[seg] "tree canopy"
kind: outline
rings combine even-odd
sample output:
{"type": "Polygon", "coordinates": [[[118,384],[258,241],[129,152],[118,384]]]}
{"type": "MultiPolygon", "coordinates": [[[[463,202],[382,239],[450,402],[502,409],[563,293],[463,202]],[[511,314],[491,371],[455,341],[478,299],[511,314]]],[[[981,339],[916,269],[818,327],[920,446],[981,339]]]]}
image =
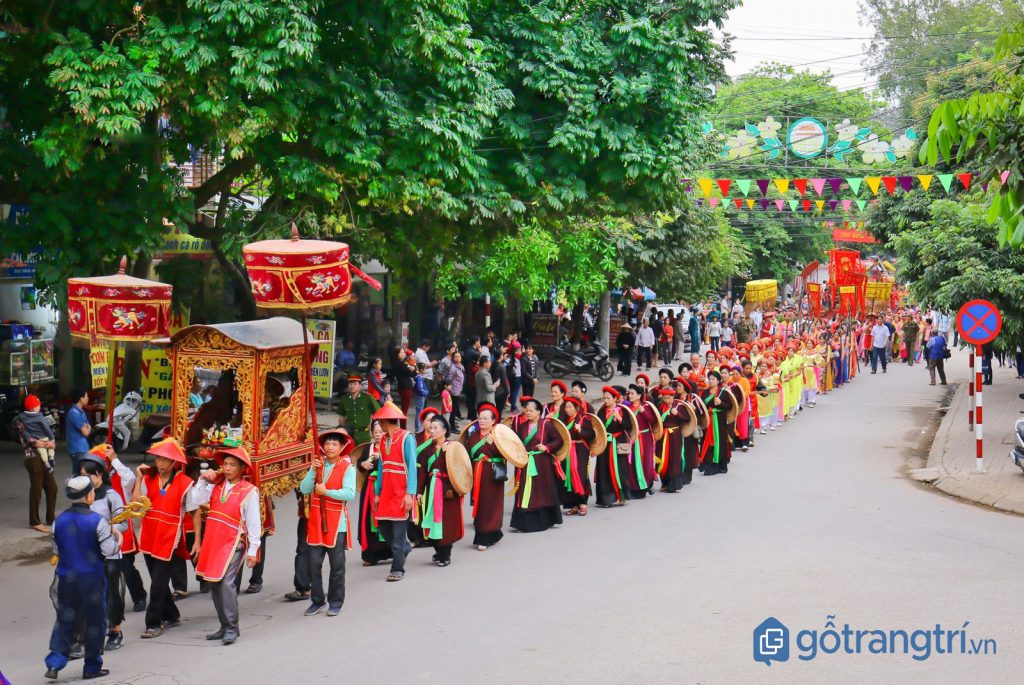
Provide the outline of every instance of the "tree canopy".
{"type": "Polygon", "coordinates": [[[736,1],[572,0],[517,1],[463,0],[361,3],[308,0],[202,0],[99,4],[84,0],[48,4],[14,0],[1,8],[0,88],[8,102],[0,127],[5,154],[0,159],[0,201],[31,204],[30,229],[4,230],[4,245],[61,256],[39,269],[40,286],[55,285],[68,275],[95,272],[120,252],[154,252],[166,219],[211,242],[226,273],[244,282],[236,260],[242,243],[281,231],[295,218],[309,233],[340,234],[362,255],[379,257],[399,278],[423,277],[423,265],[435,259],[456,260],[539,221],[626,216],[672,206],[682,179],[697,161],[699,129],[726,51],[712,33],[736,1]],[[181,167],[200,153],[222,160],[216,175],[185,188],[181,167]]]}

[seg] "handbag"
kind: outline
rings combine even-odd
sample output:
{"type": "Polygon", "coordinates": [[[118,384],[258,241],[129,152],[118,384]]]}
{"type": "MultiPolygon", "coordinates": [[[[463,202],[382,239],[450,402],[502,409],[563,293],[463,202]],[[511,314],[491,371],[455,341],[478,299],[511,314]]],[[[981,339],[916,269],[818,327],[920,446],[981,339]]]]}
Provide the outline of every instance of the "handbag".
{"type": "Polygon", "coordinates": [[[950,359],[951,357],[951,352],[949,348],[945,348],[943,352],[943,359],[950,359]]]}
{"type": "Polygon", "coordinates": [[[492,462],[493,480],[497,482],[506,482],[508,479],[508,469],[507,464],[504,460],[499,462],[492,462]]]}

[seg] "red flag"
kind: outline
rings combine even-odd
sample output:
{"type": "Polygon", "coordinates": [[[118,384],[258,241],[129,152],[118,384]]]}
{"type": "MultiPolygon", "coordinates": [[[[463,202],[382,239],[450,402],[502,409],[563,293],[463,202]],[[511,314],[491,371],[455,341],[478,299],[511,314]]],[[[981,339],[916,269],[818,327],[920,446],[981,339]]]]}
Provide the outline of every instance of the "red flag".
{"type": "Polygon", "coordinates": [[[807,188],[808,179],[804,178],[799,178],[797,179],[793,179],[792,184],[799,192],[802,197],[805,193],[807,188]]]}
{"type": "Polygon", "coordinates": [[[723,198],[727,196],[731,185],[731,179],[716,179],[716,182],[722,194],[723,198]]]}
{"type": "Polygon", "coordinates": [[[897,182],[897,178],[894,176],[883,176],[882,180],[886,188],[890,195],[894,195],[897,182]]]}
{"type": "Polygon", "coordinates": [[[957,174],[957,178],[961,181],[965,188],[965,190],[969,190],[972,176],[972,174],[968,172],[966,173],[957,174]]]}
{"type": "Polygon", "coordinates": [[[742,209],[742,198],[738,198],[734,199],[734,204],[737,209],[742,209]]]}
{"type": "Polygon", "coordinates": [[[805,212],[809,212],[810,210],[811,204],[811,200],[807,199],[804,199],[802,205],[803,203],[803,208],[805,212]]]}

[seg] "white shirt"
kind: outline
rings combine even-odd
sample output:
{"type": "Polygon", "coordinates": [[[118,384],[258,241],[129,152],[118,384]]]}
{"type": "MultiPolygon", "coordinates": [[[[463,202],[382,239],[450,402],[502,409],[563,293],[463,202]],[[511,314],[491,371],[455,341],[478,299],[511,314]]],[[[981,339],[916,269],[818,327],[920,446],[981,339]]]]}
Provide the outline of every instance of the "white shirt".
{"type": "Polygon", "coordinates": [[[883,323],[879,323],[872,328],[873,346],[877,348],[885,348],[890,337],[890,331],[883,323]]]}
{"type": "Polygon", "coordinates": [[[653,347],[655,343],[655,338],[653,330],[648,326],[646,327],[642,327],[638,330],[636,338],[636,343],[638,347],[653,347]]]}
{"type": "Polygon", "coordinates": [[[731,342],[733,338],[733,329],[728,326],[723,329],[722,334],[722,342],[731,342]]]}
{"type": "Polygon", "coordinates": [[[720,337],[722,332],[721,325],[717,320],[713,320],[707,324],[707,332],[709,337],[720,337]]]}
{"type": "MultiPolygon", "coordinates": [[[[260,511],[259,491],[255,486],[241,503],[241,516],[245,523],[246,532],[248,543],[247,556],[253,557],[258,554],[261,542],[262,526],[260,511]]],[[[192,511],[201,505],[209,502],[215,485],[201,478],[192,487],[193,496],[190,503],[193,507],[186,511],[192,511]]],[[[233,486],[230,482],[224,480],[224,494],[229,493],[233,486]]]]}
{"type": "Polygon", "coordinates": [[[431,362],[427,353],[422,347],[418,347],[414,354],[414,359],[418,364],[423,363],[426,367],[425,379],[433,380],[434,374],[434,370],[431,364],[431,362]]]}
{"type": "Polygon", "coordinates": [[[738,302],[733,305],[732,310],[733,316],[737,316],[744,312],[744,306],[738,302]]]}
{"type": "Polygon", "coordinates": [[[755,335],[759,335],[763,319],[763,314],[760,310],[756,310],[751,313],[751,320],[756,328],[755,335]]]}

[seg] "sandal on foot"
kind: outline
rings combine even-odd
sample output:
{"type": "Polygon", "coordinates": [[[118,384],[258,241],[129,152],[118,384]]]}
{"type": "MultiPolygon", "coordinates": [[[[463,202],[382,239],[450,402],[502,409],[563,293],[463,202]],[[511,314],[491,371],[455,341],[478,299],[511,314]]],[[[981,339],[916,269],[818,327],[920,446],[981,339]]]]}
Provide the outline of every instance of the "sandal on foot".
{"type": "Polygon", "coordinates": [[[578,511],[578,515],[582,516],[586,516],[588,512],[588,510],[586,506],[581,506],[578,511]]]}
{"type": "Polygon", "coordinates": [[[388,582],[396,582],[401,581],[404,577],[404,573],[390,573],[385,580],[388,582]]]}
{"type": "Polygon", "coordinates": [[[163,634],[163,628],[148,628],[140,635],[141,639],[150,639],[158,637],[163,634]]]}

